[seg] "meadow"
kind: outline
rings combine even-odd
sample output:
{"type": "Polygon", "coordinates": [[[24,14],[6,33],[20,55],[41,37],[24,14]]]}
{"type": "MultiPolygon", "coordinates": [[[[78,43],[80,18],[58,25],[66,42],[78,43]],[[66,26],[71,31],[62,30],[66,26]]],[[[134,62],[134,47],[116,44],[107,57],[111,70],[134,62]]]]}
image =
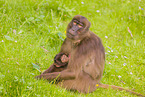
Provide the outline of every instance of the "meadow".
{"type": "Polygon", "coordinates": [[[105,48],[106,60],[104,73],[102,78],[101,83],[120,86],[134,91],[145,95],[145,0],[0,0],[0,97],[64,97],[130,97],[134,97],[137,95],[133,95],[125,91],[121,91],[110,89],[112,88],[106,89],[98,88],[95,92],[88,94],[81,94],[77,92],[68,91],[60,87],[58,87],[54,84],[49,83],[45,80],[38,80],[34,79],[35,76],[40,74],[50,66],[53,62],[53,58],[59,51],[62,43],[65,38],[65,32],[67,25],[75,15],[79,14],[85,16],[91,23],[90,30],[99,36],[102,40],[103,44],[105,48]]]}

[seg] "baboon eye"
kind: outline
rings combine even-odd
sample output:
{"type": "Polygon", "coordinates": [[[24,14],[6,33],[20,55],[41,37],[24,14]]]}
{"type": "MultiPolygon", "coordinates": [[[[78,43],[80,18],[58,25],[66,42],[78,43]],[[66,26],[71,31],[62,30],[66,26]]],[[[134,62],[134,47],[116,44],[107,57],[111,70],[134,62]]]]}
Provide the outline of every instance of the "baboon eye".
{"type": "Polygon", "coordinates": [[[84,26],[80,24],[79,25],[78,23],[78,27],[81,28],[84,26]]]}
{"type": "Polygon", "coordinates": [[[78,23],[74,22],[73,21],[73,25],[76,25],[78,23]]]}

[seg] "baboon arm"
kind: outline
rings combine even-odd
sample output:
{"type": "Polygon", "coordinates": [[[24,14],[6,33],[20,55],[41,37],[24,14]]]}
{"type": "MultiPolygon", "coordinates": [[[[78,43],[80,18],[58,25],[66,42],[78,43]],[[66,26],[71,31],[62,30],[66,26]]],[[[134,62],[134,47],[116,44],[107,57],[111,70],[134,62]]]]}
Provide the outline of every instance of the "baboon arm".
{"type": "Polygon", "coordinates": [[[38,76],[35,77],[39,79],[39,78],[42,79],[40,78],[51,80],[58,78],[57,79],[65,80],[70,79],[75,79],[75,73],[70,71],[66,69],[66,70],[59,72],[48,73],[42,74],[38,76]]]}
{"type": "Polygon", "coordinates": [[[60,53],[63,53],[70,54],[70,53],[72,49],[72,42],[66,38],[63,43],[60,50],[60,53]]]}
{"type": "Polygon", "coordinates": [[[54,66],[54,62],[49,68],[45,70],[42,74],[50,73],[53,72],[55,67],[54,66]]]}

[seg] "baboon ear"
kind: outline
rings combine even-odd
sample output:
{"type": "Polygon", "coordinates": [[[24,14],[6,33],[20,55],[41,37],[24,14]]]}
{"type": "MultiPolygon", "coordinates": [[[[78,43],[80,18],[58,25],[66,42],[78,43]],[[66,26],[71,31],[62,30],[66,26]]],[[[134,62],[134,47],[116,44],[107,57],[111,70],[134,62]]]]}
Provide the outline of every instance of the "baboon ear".
{"type": "Polygon", "coordinates": [[[91,25],[91,24],[88,20],[88,23],[86,23],[86,27],[83,29],[88,30],[89,30],[89,29],[91,25]]]}

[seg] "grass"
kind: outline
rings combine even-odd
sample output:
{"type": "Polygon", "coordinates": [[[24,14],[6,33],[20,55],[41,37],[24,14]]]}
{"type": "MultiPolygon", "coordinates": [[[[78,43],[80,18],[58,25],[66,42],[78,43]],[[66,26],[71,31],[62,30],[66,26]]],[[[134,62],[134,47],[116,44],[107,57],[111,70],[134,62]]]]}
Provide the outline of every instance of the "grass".
{"type": "Polygon", "coordinates": [[[70,96],[71,97],[84,97],[82,96],[94,97],[98,96],[101,97],[112,97],[116,96],[121,97],[132,97],[136,96],[124,91],[118,91],[110,89],[106,89],[98,88],[95,92],[88,94],[82,94],[71,92],[59,87],[44,80],[37,80],[33,77],[39,74],[50,66],[53,62],[53,58],[59,51],[61,45],[65,37],[65,32],[67,25],[70,21],[74,15],[80,14],[88,18],[91,23],[91,30],[95,33],[102,39],[104,46],[106,50],[106,61],[104,73],[101,83],[120,86],[129,89],[133,90],[139,93],[145,94],[145,0],[84,0],[80,1],[70,0],[8,0],[0,0],[0,68],[0,97],[16,97],[14,96],[22,97],[33,97],[40,96],[44,97],[53,96],[66,97],[70,96]],[[130,30],[133,36],[133,38],[129,32],[130,30]],[[42,49],[45,48],[46,50],[42,49]]]}

